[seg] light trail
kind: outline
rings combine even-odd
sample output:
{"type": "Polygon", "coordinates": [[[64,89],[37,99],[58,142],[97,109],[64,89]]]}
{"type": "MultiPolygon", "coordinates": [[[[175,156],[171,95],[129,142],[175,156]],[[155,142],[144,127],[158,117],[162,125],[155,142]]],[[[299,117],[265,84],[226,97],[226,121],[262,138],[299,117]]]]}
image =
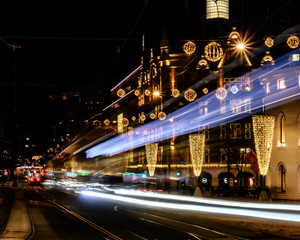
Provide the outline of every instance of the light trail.
{"type": "Polygon", "coordinates": [[[120,189],[116,190],[114,190],[114,193],[121,195],[135,196],[142,197],[153,198],[157,199],[172,200],[190,202],[196,203],[216,205],[231,207],[249,208],[256,209],[280,210],[292,211],[296,211],[300,213],[300,205],[286,204],[261,203],[241,202],[215,199],[201,198],[200,198],[184,196],[165,194],[159,194],[151,192],[142,192],[130,190],[120,189]]]}
{"type": "Polygon", "coordinates": [[[124,202],[130,204],[134,204],[143,206],[164,208],[165,209],[170,209],[187,211],[198,212],[219,214],[239,216],[273,220],[286,221],[300,223],[300,214],[285,213],[256,210],[243,209],[226,207],[225,208],[219,207],[215,207],[205,206],[186,204],[170,203],[144,200],[110,194],[83,190],[85,191],[81,191],[81,194],[86,196],[97,197],[111,200],[116,201],[124,202]]]}
{"type": "MultiPolygon", "coordinates": [[[[215,97],[216,91],[213,91],[189,104],[172,113],[168,114],[165,120],[156,120],[141,126],[124,134],[99,144],[86,151],[87,158],[92,158],[98,156],[110,156],[143,146],[149,143],[162,141],[171,137],[187,134],[203,129],[207,127],[212,128],[216,127],[220,125],[236,121],[262,111],[263,106],[271,108],[300,98],[300,87],[298,83],[298,78],[300,71],[300,66],[291,68],[286,66],[292,62],[288,58],[293,52],[276,60],[277,64],[273,66],[271,65],[267,68],[260,68],[251,72],[251,81],[254,88],[250,91],[240,91],[235,94],[228,91],[226,100],[227,104],[224,108],[225,112],[222,113],[220,109],[220,100],[215,97]],[[270,92],[266,95],[265,89],[261,85],[259,79],[273,78],[278,72],[285,77],[286,88],[270,92]],[[238,106],[232,106],[229,102],[238,98],[242,104],[239,105],[240,111],[234,113],[233,108],[238,106]],[[200,114],[200,110],[203,104],[209,106],[207,114],[200,114]],[[247,110],[246,105],[250,102],[251,110],[247,110]]],[[[229,90],[230,84],[223,86],[229,90]]],[[[294,51],[298,53],[298,49],[294,51]]]]}

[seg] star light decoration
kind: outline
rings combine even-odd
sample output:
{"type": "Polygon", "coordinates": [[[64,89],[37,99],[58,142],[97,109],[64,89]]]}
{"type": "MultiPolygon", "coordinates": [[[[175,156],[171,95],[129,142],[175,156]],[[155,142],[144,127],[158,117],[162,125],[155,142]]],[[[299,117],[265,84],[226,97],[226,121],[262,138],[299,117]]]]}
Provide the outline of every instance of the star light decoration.
{"type": "Polygon", "coordinates": [[[117,96],[120,97],[124,97],[126,93],[124,89],[120,88],[117,92],[117,96]]]}
{"type": "Polygon", "coordinates": [[[183,49],[185,53],[189,55],[193,54],[196,50],[196,46],[194,42],[190,41],[189,41],[183,45],[183,49]]]}
{"type": "Polygon", "coordinates": [[[197,96],[197,93],[192,89],[187,89],[189,90],[185,91],[184,95],[185,99],[191,102],[195,100],[197,96]]]}
{"type": "Polygon", "coordinates": [[[149,144],[146,144],[145,147],[146,152],[147,164],[148,168],[149,176],[154,176],[156,161],[157,163],[157,161],[158,143],[153,143],[149,144]]]}
{"type": "Polygon", "coordinates": [[[273,139],[274,132],[275,118],[274,116],[258,115],[253,115],[252,118],[254,137],[255,146],[256,154],[258,162],[260,174],[263,176],[266,176],[268,171],[271,155],[273,139]]]}
{"type": "Polygon", "coordinates": [[[204,156],[205,150],[205,134],[201,133],[203,134],[190,134],[189,137],[190,150],[191,158],[193,169],[194,175],[198,177],[199,176],[200,176],[202,169],[204,156]]]}
{"type": "Polygon", "coordinates": [[[215,42],[211,42],[205,46],[204,52],[206,59],[210,60],[208,61],[216,62],[222,58],[223,54],[223,49],[219,43],[215,42]]]}

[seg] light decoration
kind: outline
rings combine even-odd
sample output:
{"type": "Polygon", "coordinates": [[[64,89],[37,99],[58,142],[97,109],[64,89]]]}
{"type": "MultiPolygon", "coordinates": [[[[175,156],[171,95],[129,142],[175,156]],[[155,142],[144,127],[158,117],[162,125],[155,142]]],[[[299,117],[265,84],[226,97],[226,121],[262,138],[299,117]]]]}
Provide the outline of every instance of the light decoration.
{"type": "Polygon", "coordinates": [[[158,113],[158,117],[161,121],[162,120],[166,119],[166,114],[162,111],[158,113]]]}
{"type": "Polygon", "coordinates": [[[155,119],[156,118],[156,114],[155,113],[151,113],[150,116],[151,119],[155,119]]]}
{"type": "Polygon", "coordinates": [[[197,96],[197,94],[193,89],[189,89],[185,91],[184,95],[185,99],[191,102],[195,100],[197,96]]]}
{"type": "MultiPolygon", "coordinates": [[[[177,168],[175,169],[182,168],[191,168],[194,166],[191,164],[171,164],[170,166],[167,164],[156,164],[156,168],[177,168]]],[[[227,168],[228,166],[228,164],[226,163],[203,163],[203,168],[227,168]]],[[[231,164],[229,165],[233,168],[244,167],[250,168],[251,166],[251,164],[231,164]]],[[[143,168],[144,165],[142,164],[139,164],[135,165],[131,165],[127,167],[130,168],[135,168],[135,169],[139,168],[143,168]]]]}
{"type": "Polygon", "coordinates": [[[140,89],[139,91],[138,89],[134,91],[135,96],[139,96],[140,94],[140,89]]]}
{"type": "Polygon", "coordinates": [[[110,123],[109,119],[105,119],[104,122],[104,123],[107,127],[110,123]]]}
{"type": "Polygon", "coordinates": [[[299,38],[297,36],[293,35],[291,36],[287,39],[287,45],[291,48],[293,49],[298,47],[299,45],[299,38]]]}
{"type": "Polygon", "coordinates": [[[183,49],[185,53],[189,55],[193,54],[196,50],[196,46],[194,42],[190,41],[186,42],[183,46],[183,49]]]}
{"type": "Polygon", "coordinates": [[[151,94],[151,91],[147,89],[145,91],[145,95],[148,96],[151,94]]]}
{"type": "Polygon", "coordinates": [[[266,51],[266,54],[263,58],[263,63],[270,62],[274,61],[273,60],[273,57],[271,56],[269,51],[266,51]]]}
{"type": "Polygon", "coordinates": [[[207,88],[205,88],[202,90],[204,94],[208,94],[208,92],[209,92],[207,88]]]}
{"type": "Polygon", "coordinates": [[[207,60],[203,58],[205,57],[203,55],[200,61],[199,59],[198,65],[202,67],[206,67],[208,64],[207,60]]]}
{"type": "Polygon", "coordinates": [[[237,86],[233,85],[231,88],[231,92],[234,94],[236,94],[239,90],[237,86]]]}
{"type": "Polygon", "coordinates": [[[148,164],[147,163],[149,174],[149,176],[154,176],[156,161],[157,163],[157,155],[158,147],[158,143],[153,143],[149,144],[146,144],[145,146],[147,162],[148,164]]]}
{"type": "Polygon", "coordinates": [[[269,47],[269,48],[273,47],[274,43],[274,41],[271,37],[267,37],[264,42],[265,46],[269,47]]]}
{"type": "Polygon", "coordinates": [[[268,171],[270,159],[271,157],[272,145],[274,132],[275,118],[274,116],[258,115],[253,115],[252,118],[254,137],[255,146],[257,159],[258,160],[259,170],[261,175],[266,176],[268,171]]]}
{"type": "Polygon", "coordinates": [[[122,122],[123,118],[123,113],[122,113],[118,115],[117,118],[117,125],[118,133],[121,134],[123,133],[123,122],[122,124],[123,120],[122,122]]]}
{"type": "Polygon", "coordinates": [[[180,91],[178,89],[174,89],[172,92],[172,96],[176,98],[177,97],[180,95],[180,91]]]}
{"type": "Polygon", "coordinates": [[[225,88],[221,87],[220,87],[216,90],[215,94],[218,99],[222,100],[226,98],[227,94],[227,90],[225,88]]]}
{"type": "Polygon", "coordinates": [[[132,121],[135,121],[136,119],[136,117],[134,116],[132,116],[132,121]]]}
{"type": "Polygon", "coordinates": [[[191,155],[191,159],[193,167],[193,171],[195,176],[200,176],[202,169],[204,156],[205,150],[205,134],[190,134],[189,137],[190,151],[191,155]]]}
{"type": "Polygon", "coordinates": [[[124,97],[126,93],[124,89],[120,88],[117,92],[117,96],[120,97],[124,97]]]}
{"type": "Polygon", "coordinates": [[[223,54],[223,49],[219,43],[215,42],[210,42],[210,43],[206,45],[204,51],[206,59],[210,60],[208,61],[216,62],[222,58],[223,54]]]}
{"type": "Polygon", "coordinates": [[[126,127],[129,125],[129,120],[127,118],[123,118],[122,121],[123,126],[126,127]]]}
{"type": "Polygon", "coordinates": [[[141,122],[142,121],[145,121],[146,119],[146,117],[143,113],[140,117],[141,122]]]}
{"type": "Polygon", "coordinates": [[[100,128],[101,126],[101,122],[98,120],[94,120],[92,124],[95,128],[100,128]]]}

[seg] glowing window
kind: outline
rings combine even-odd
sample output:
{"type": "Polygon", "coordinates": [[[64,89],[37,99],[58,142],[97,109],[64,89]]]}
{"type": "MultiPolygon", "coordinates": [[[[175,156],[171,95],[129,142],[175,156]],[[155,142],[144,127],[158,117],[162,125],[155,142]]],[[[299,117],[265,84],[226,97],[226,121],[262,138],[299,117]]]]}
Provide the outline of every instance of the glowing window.
{"type": "Polygon", "coordinates": [[[210,149],[208,148],[206,149],[205,150],[205,160],[204,158],[205,163],[209,163],[210,161],[210,149]]]}
{"type": "Polygon", "coordinates": [[[210,19],[219,18],[229,19],[229,0],[216,1],[212,0],[207,0],[206,3],[206,19],[210,19]]]}
{"type": "Polygon", "coordinates": [[[239,123],[231,123],[230,126],[231,131],[230,136],[231,139],[241,139],[241,124],[239,123]]]}
{"type": "Polygon", "coordinates": [[[236,99],[234,100],[230,100],[230,102],[232,113],[240,113],[241,111],[241,101],[240,99],[236,99]]]}
{"type": "Polygon", "coordinates": [[[266,93],[270,93],[270,83],[266,83],[266,93]]]}
{"type": "Polygon", "coordinates": [[[245,123],[245,139],[251,139],[251,123],[245,123]]]}
{"type": "Polygon", "coordinates": [[[220,139],[226,139],[226,125],[225,124],[221,124],[220,127],[220,139]]]}
{"type": "Polygon", "coordinates": [[[251,111],[251,99],[245,99],[245,112],[250,113],[251,111]]]}
{"type": "Polygon", "coordinates": [[[283,113],[280,113],[278,116],[277,123],[278,121],[278,147],[286,147],[285,132],[285,117],[283,113]]]}
{"type": "Polygon", "coordinates": [[[285,89],[286,87],[285,83],[285,79],[283,78],[279,79],[277,81],[277,89],[285,89]]]}
{"type": "Polygon", "coordinates": [[[300,54],[292,54],[292,61],[299,61],[300,60],[299,55],[300,54]]]}

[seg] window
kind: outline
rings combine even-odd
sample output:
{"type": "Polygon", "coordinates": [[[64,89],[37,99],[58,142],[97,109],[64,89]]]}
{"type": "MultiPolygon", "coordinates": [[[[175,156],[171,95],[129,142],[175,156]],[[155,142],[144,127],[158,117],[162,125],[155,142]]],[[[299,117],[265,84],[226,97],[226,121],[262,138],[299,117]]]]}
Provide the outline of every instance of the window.
{"type": "Polygon", "coordinates": [[[245,139],[251,139],[251,123],[245,123],[245,139]]]}
{"type": "Polygon", "coordinates": [[[241,139],[241,124],[239,123],[231,123],[230,126],[230,138],[233,139],[241,139]]]}
{"type": "Polygon", "coordinates": [[[270,83],[266,83],[266,93],[270,93],[270,83]]]}
{"type": "Polygon", "coordinates": [[[251,99],[247,98],[249,99],[245,99],[245,111],[246,113],[250,113],[251,111],[251,99]]]}
{"type": "Polygon", "coordinates": [[[284,165],[282,164],[281,163],[278,169],[279,187],[279,192],[284,193],[286,192],[286,170],[284,165]]]}
{"type": "Polygon", "coordinates": [[[240,113],[241,111],[241,101],[240,99],[236,99],[234,100],[230,100],[230,102],[232,113],[240,113]]]}
{"type": "Polygon", "coordinates": [[[278,121],[277,119],[278,125],[278,147],[286,147],[285,132],[285,117],[283,113],[280,113],[278,116],[278,121]]]}
{"type": "Polygon", "coordinates": [[[220,149],[221,163],[227,163],[227,159],[228,159],[226,150],[223,148],[220,149]]]}
{"type": "Polygon", "coordinates": [[[216,1],[212,0],[207,0],[206,3],[206,19],[210,19],[219,18],[229,19],[229,0],[216,1]]]}
{"type": "Polygon", "coordinates": [[[220,112],[221,114],[225,114],[226,112],[226,101],[225,100],[221,100],[220,103],[220,112]]]}
{"type": "Polygon", "coordinates": [[[285,79],[283,78],[279,79],[277,81],[277,89],[285,89],[286,87],[285,83],[285,79]]]}
{"type": "Polygon", "coordinates": [[[226,139],[226,125],[225,124],[221,124],[220,127],[220,139],[226,139]]]}
{"type": "Polygon", "coordinates": [[[204,157],[204,163],[209,163],[210,161],[210,149],[208,148],[209,149],[205,149],[205,157],[204,155],[205,159],[204,157]]]}

